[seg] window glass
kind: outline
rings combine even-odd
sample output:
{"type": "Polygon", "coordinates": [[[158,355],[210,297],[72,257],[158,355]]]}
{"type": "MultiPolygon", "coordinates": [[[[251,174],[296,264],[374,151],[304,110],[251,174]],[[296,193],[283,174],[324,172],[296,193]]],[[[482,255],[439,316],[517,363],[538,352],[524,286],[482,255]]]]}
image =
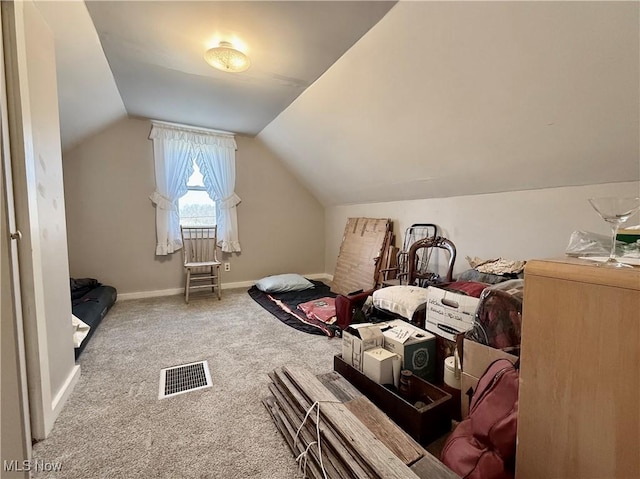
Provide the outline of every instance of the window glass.
{"type": "Polygon", "coordinates": [[[183,226],[212,226],[216,224],[215,202],[209,196],[204,188],[203,177],[197,165],[194,160],[194,170],[187,183],[188,192],[179,199],[179,206],[180,224],[183,226]]]}

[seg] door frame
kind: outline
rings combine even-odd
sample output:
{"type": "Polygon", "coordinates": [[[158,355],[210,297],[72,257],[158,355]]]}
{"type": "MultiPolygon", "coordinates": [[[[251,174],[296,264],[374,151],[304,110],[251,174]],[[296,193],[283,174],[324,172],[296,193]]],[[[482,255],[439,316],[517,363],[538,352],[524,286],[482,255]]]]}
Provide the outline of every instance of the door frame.
{"type": "MultiPolygon", "coordinates": [[[[5,23],[7,15],[3,4],[0,10],[0,149],[1,162],[0,166],[2,183],[0,187],[2,208],[1,216],[0,233],[8,240],[8,250],[2,249],[2,256],[0,262],[8,262],[7,266],[3,266],[3,270],[8,268],[10,285],[3,285],[2,292],[2,321],[11,321],[14,334],[9,340],[15,341],[14,348],[16,353],[15,362],[17,385],[12,396],[18,403],[21,427],[19,431],[11,431],[12,439],[14,433],[19,436],[20,445],[23,451],[23,458],[1,458],[5,459],[18,459],[30,461],[32,456],[32,449],[25,348],[19,266],[18,243],[20,236],[16,221],[11,156],[11,143],[6,82],[5,59],[5,23]]],[[[3,375],[7,365],[3,363],[3,375]]],[[[4,343],[8,338],[3,338],[4,343]]],[[[6,390],[3,395],[7,394],[6,390]]]]}

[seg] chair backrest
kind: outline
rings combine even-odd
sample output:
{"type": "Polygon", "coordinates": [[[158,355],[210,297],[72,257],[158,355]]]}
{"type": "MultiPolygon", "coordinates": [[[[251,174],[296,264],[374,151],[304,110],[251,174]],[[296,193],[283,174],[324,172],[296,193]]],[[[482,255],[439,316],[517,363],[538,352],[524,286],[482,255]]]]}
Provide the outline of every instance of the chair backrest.
{"type": "Polygon", "coordinates": [[[414,243],[425,238],[438,236],[438,228],[436,224],[426,223],[414,223],[405,231],[404,240],[402,251],[408,253],[411,246],[414,243]]]}
{"type": "Polygon", "coordinates": [[[183,255],[184,263],[203,262],[217,261],[217,226],[201,226],[193,227],[181,226],[181,233],[183,245],[183,255]]]}
{"type": "Polygon", "coordinates": [[[408,275],[408,285],[416,284],[422,286],[426,286],[438,277],[437,271],[433,271],[433,266],[430,262],[434,247],[446,250],[449,257],[445,282],[451,282],[453,277],[453,269],[456,258],[456,250],[455,246],[449,239],[438,236],[425,238],[412,244],[409,250],[408,257],[409,268],[408,275]]]}
{"type": "MultiPolygon", "coordinates": [[[[438,236],[438,229],[437,225],[428,223],[416,223],[407,228],[405,232],[403,245],[397,256],[397,273],[400,277],[408,275],[409,265],[408,256],[411,245],[426,238],[438,236]]],[[[426,270],[427,264],[423,264],[422,254],[418,254],[417,263],[417,268],[420,270],[426,270]]]]}

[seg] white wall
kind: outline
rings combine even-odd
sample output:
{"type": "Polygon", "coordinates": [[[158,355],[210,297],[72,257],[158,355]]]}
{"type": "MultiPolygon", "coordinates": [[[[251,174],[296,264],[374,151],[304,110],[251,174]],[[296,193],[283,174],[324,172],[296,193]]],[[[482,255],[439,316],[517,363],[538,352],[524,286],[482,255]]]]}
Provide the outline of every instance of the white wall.
{"type": "MultiPolygon", "coordinates": [[[[377,203],[331,207],[326,209],[326,271],[331,274],[334,270],[345,225],[348,217],[392,218],[397,245],[401,246],[405,229],[414,223],[436,223],[441,229],[441,234],[455,242],[458,257],[454,270],[457,274],[470,268],[464,256],[488,258],[499,257],[524,260],[563,256],[571,234],[574,230],[584,230],[610,235],[610,229],[588,203],[587,198],[601,196],[640,196],[640,182],[621,183],[521,191],[447,198],[377,203]]],[[[636,215],[627,224],[640,224],[640,219],[636,215]]]]}
{"type": "Polygon", "coordinates": [[[6,33],[12,38],[4,44],[7,65],[11,149],[17,226],[24,236],[19,244],[21,288],[32,434],[39,439],[46,437],[79,376],[79,366],[75,365],[72,335],[70,294],[60,140],[57,99],[54,44],[52,33],[32,1],[10,3],[3,2],[3,20],[7,27],[6,33]]]}
{"type": "MultiPolygon", "coordinates": [[[[147,120],[123,119],[64,153],[65,194],[68,212],[69,252],[71,277],[92,277],[117,288],[119,294],[159,291],[174,291],[183,287],[182,251],[164,257],[155,256],[155,210],[148,196],[155,190],[152,142],[148,138],[151,126],[147,120]]],[[[223,254],[220,259],[231,264],[231,272],[221,272],[223,286],[240,282],[250,282],[266,275],[290,272],[305,274],[323,273],[324,264],[324,212],[321,205],[258,140],[237,136],[236,169],[236,192],[243,201],[237,207],[239,235],[242,250],[240,254],[223,254]]]]}

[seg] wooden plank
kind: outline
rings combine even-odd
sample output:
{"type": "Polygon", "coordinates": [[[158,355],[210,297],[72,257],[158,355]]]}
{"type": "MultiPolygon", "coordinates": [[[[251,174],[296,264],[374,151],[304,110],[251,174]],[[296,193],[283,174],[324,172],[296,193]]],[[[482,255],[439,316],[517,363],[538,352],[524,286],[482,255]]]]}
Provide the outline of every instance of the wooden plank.
{"type": "MultiPolygon", "coordinates": [[[[321,438],[320,442],[323,455],[322,462],[329,477],[338,477],[348,479],[354,477],[341,461],[336,457],[327,440],[323,436],[321,431],[321,438]]],[[[288,423],[297,431],[301,424],[304,418],[305,412],[300,410],[296,410],[295,406],[290,403],[279,389],[274,384],[270,384],[270,389],[286,418],[288,423]]],[[[312,421],[307,420],[306,424],[301,428],[298,437],[298,441],[304,446],[303,451],[310,444],[317,441],[317,432],[312,421]]],[[[320,464],[320,457],[317,445],[312,445],[308,452],[313,457],[316,463],[320,464]]],[[[294,435],[294,444],[295,442],[295,433],[294,435]]]]}
{"type": "Polygon", "coordinates": [[[414,464],[409,467],[416,475],[422,479],[460,479],[460,477],[447,467],[444,464],[431,454],[427,454],[414,464]]]}
{"type": "MultiPolygon", "coordinates": [[[[327,424],[320,424],[321,434],[325,435],[334,448],[337,456],[346,464],[348,464],[354,475],[360,479],[369,479],[371,475],[369,470],[363,462],[358,457],[354,457],[350,452],[348,445],[343,445],[341,440],[327,424]]],[[[280,385],[283,391],[301,406],[306,411],[312,404],[296,387],[287,377],[281,369],[280,369],[269,375],[279,387],[280,385]]],[[[314,422],[315,425],[315,418],[313,418],[314,422]]]]}
{"type": "Polygon", "coordinates": [[[392,224],[389,219],[358,218],[348,218],[336,265],[331,292],[339,294],[345,294],[360,289],[367,290],[373,288],[377,280],[376,271],[379,266],[385,241],[392,224]]]}
{"type": "Polygon", "coordinates": [[[374,274],[375,281],[375,287],[377,288],[381,285],[382,281],[380,270],[388,267],[391,252],[393,235],[389,229],[384,239],[380,255],[376,263],[374,274]]]}
{"type": "Polygon", "coordinates": [[[319,402],[330,403],[328,402],[340,403],[336,396],[327,389],[313,374],[306,370],[298,368],[289,367],[285,367],[281,370],[289,379],[306,397],[311,403],[318,401],[319,402]]]}
{"type": "Polygon", "coordinates": [[[388,418],[384,413],[365,397],[361,396],[344,404],[364,426],[368,428],[373,434],[377,438],[402,461],[407,465],[411,465],[423,457],[427,453],[420,445],[388,418]]]}
{"type": "Polygon", "coordinates": [[[346,442],[350,444],[356,454],[367,461],[377,477],[393,479],[405,479],[418,478],[407,465],[403,462],[378,439],[341,403],[326,403],[321,410],[321,415],[333,425],[346,442]]]}
{"type": "Polygon", "coordinates": [[[317,376],[321,383],[331,392],[336,396],[336,398],[342,402],[346,402],[364,396],[361,392],[339,374],[333,370],[332,372],[317,376]]]}
{"type": "MultiPolygon", "coordinates": [[[[272,398],[267,398],[263,403],[271,415],[280,431],[296,457],[306,448],[304,447],[300,441],[297,445],[294,440],[295,432],[290,424],[283,420],[282,413],[278,406],[277,402],[272,398]]],[[[314,479],[323,479],[324,477],[318,465],[313,457],[309,457],[307,461],[307,466],[306,475],[314,479]]]]}
{"type": "Polygon", "coordinates": [[[321,415],[354,451],[356,455],[365,460],[377,477],[386,478],[404,479],[417,478],[415,474],[378,439],[341,403],[322,385],[319,380],[308,371],[287,367],[282,370],[300,389],[311,401],[321,401],[321,415]],[[333,396],[333,401],[326,399],[333,396]]]}
{"type": "Polygon", "coordinates": [[[336,371],[317,376],[321,383],[342,401],[349,410],[387,447],[399,458],[408,465],[414,463],[427,453],[424,448],[420,445],[396,424],[357,389],[336,371]]]}

